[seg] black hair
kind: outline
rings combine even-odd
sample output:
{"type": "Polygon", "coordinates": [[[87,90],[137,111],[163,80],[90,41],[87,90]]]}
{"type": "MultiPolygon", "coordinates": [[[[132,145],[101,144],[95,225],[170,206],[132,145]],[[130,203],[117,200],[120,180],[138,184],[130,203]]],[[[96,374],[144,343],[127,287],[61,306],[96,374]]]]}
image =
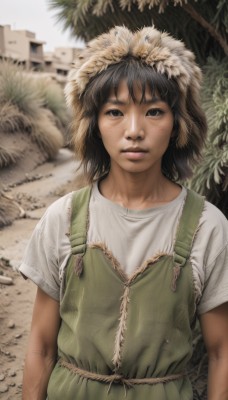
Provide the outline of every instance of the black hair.
{"type": "MultiPolygon", "coordinates": [[[[158,73],[155,69],[139,60],[132,57],[127,57],[118,63],[110,65],[107,69],[98,74],[89,81],[80,99],[84,112],[82,117],[88,121],[88,129],[84,139],[83,148],[83,155],[81,161],[87,176],[90,182],[108,173],[110,168],[110,159],[109,155],[104,147],[99,135],[98,122],[98,115],[101,108],[106,102],[112,90],[117,95],[119,85],[122,80],[126,81],[130,96],[135,101],[134,89],[136,84],[140,87],[142,94],[141,102],[144,100],[145,92],[147,88],[151,91],[152,96],[156,94],[161,100],[166,102],[172,110],[174,121],[173,134],[171,138],[170,143],[162,159],[162,172],[168,178],[174,181],[186,179],[191,176],[193,166],[200,158],[201,150],[205,140],[206,132],[207,128],[205,116],[197,101],[193,97],[189,89],[184,100],[178,85],[174,79],[170,79],[164,74],[158,73]],[[188,135],[188,141],[182,148],[178,144],[183,124],[187,127],[188,135]],[[185,104],[183,107],[183,100],[185,104]]],[[[79,141],[75,136],[75,147],[77,153],[77,146],[79,141]]]]}

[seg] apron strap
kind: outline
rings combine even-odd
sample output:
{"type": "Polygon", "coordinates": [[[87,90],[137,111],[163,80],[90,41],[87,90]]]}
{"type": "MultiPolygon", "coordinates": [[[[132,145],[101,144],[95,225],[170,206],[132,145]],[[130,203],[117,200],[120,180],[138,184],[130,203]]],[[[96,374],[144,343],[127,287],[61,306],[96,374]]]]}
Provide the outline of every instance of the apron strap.
{"type": "Polygon", "coordinates": [[[191,190],[187,189],[187,194],[185,202],[177,231],[176,238],[174,245],[173,264],[173,271],[172,290],[175,291],[176,289],[176,283],[181,271],[181,269],[189,258],[191,252],[193,241],[197,231],[201,215],[204,208],[205,198],[191,190]]]}
{"type": "Polygon", "coordinates": [[[91,186],[87,186],[75,192],[74,193],[72,199],[71,227],[70,233],[71,253],[73,255],[77,255],[77,259],[75,269],[76,273],[80,276],[82,269],[82,258],[85,253],[86,249],[87,234],[88,216],[89,203],[91,194],[91,186]]]}

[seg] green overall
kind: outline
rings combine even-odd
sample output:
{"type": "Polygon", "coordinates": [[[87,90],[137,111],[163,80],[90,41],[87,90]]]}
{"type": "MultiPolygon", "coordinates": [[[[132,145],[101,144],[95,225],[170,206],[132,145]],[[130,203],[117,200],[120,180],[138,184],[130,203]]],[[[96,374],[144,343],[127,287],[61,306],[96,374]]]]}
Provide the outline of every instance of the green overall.
{"type": "Polygon", "coordinates": [[[138,400],[192,400],[193,396],[190,382],[184,371],[192,353],[192,327],[195,317],[195,301],[192,269],[189,258],[193,240],[204,205],[204,199],[188,189],[187,196],[176,234],[173,255],[161,254],[145,263],[131,276],[126,276],[113,256],[103,244],[86,245],[88,225],[88,209],[91,189],[87,187],[75,193],[73,197],[71,231],[70,239],[72,252],[66,269],[64,294],[60,306],[60,313],[62,321],[58,337],[58,361],[51,375],[48,387],[48,400],[138,400]]]}

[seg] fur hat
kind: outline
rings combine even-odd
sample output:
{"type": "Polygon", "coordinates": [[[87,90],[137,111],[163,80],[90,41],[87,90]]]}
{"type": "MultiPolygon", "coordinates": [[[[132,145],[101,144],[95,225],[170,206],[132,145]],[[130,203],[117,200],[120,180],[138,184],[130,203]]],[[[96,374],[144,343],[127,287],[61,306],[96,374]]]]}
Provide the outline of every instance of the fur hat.
{"type": "MultiPolygon", "coordinates": [[[[65,92],[68,105],[73,108],[74,114],[74,125],[77,130],[77,134],[83,137],[88,126],[86,122],[82,117],[83,113],[82,106],[80,99],[88,83],[94,76],[107,69],[110,65],[118,63],[127,56],[131,56],[150,66],[159,73],[166,74],[167,77],[176,81],[178,85],[180,93],[180,105],[184,115],[186,111],[186,99],[188,95],[194,102],[198,102],[201,77],[201,72],[199,68],[196,64],[194,54],[186,48],[182,42],[175,39],[166,33],[162,33],[153,27],[146,27],[133,33],[125,27],[118,26],[101,35],[89,42],[87,46],[80,54],[73,64],[72,70],[70,71],[67,86],[66,84],[65,92]]],[[[181,132],[178,142],[178,147],[184,147],[188,141],[188,128],[185,124],[184,118],[182,119],[180,128],[181,132]]]]}

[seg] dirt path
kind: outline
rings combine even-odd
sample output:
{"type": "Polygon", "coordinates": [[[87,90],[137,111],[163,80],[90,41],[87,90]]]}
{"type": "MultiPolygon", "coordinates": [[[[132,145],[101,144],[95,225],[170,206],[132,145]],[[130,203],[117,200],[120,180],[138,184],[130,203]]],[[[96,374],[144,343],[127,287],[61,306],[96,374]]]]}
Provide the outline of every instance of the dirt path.
{"type": "Polygon", "coordinates": [[[21,399],[21,388],[23,363],[31,320],[33,302],[35,297],[36,289],[35,285],[31,281],[26,281],[14,270],[20,263],[24,249],[36,224],[46,208],[50,204],[60,196],[76,187],[76,163],[70,151],[64,149],[60,151],[58,158],[55,162],[44,164],[31,173],[31,180],[25,183],[11,189],[9,194],[19,200],[26,213],[26,218],[18,219],[10,226],[0,230],[0,274],[13,278],[13,285],[0,285],[0,400],[17,400],[21,399]]]}

